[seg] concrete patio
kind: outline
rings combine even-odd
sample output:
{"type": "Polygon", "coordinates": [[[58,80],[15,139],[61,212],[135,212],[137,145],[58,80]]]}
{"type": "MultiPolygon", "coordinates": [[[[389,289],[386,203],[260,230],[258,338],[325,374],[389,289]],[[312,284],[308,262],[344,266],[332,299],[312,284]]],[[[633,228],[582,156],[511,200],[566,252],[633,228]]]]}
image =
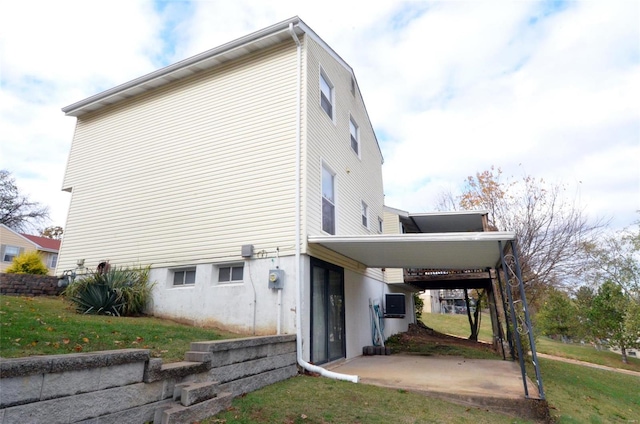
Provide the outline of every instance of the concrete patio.
{"type": "Polygon", "coordinates": [[[536,386],[528,379],[529,399],[525,397],[524,388],[519,364],[513,361],[469,359],[451,356],[425,356],[405,354],[397,354],[386,356],[361,356],[344,362],[333,364],[329,368],[335,372],[358,375],[362,384],[370,384],[422,393],[431,396],[469,406],[475,406],[510,414],[540,420],[549,412],[546,402],[540,400],[536,386]]]}

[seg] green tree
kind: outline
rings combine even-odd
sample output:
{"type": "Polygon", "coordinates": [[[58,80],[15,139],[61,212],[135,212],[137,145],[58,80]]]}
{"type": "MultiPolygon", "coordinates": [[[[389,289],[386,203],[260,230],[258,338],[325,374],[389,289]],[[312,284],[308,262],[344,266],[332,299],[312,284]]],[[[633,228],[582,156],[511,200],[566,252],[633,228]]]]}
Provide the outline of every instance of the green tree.
{"type": "Polygon", "coordinates": [[[589,325],[589,313],[593,300],[595,296],[595,292],[592,287],[582,285],[574,294],[574,303],[576,307],[576,321],[577,319],[576,337],[582,339],[586,339],[590,338],[589,325]]]}
{"type": "Polygon", "coordinates": [[[580,324],[578,320],[576,303],[566,293],[556,289],[551,289],[536,316],[536,324],[541,333],[548,336],[559,336],[565,338],[575,338],[579,333],[578,328],[580,324]]]}
{"type": "Polygon", "coordinates": [[[12,264],[4,271],[7,273],[24,274],[47,275],[49,270],[43,261],[41,256],[37,251],[33,250],[29,251],[26,251],[13,258],[12,264]]]}
{"type": "Polygon", "coordinates": [[[593,300],[588,314],[589,318],[589,328],[594,338],[600,341],[605,341],[612,346],[620,349],[622,354],[622,361],[628,364],[627,353],[628,348],[640,347],[640,308],[637,301],[628,294],[624,292],[621,286],[609,280],[602,284],[593,300]]]}
{"type": "Polygon", "coordinates": [[[47,219],[49,216],[48,208],[41,205],[37,202],[32,201],[27,197],[21,194],[15,182],[15,180],[7,170],[0,170],[0,223],[18,232],[24,232],[47,219]]]}

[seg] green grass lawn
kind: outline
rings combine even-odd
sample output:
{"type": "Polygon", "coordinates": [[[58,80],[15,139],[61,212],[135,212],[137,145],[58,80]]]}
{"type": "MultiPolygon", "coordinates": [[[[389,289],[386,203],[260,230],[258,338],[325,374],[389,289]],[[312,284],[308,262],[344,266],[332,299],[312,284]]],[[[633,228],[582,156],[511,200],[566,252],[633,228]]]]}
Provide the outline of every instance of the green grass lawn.
{"type": "Polygon", "coordinates": [[[537,351],[542,353],[574,359],[601,365],[604,365],[616,368],[621,368],[640,372],[640,358],[628,357],[628,364],[623,363],[620,354],[606,350],[597,350],[594,346],[569,343],[565,343],[545,337],[539,337],[536,342],[537,351]]]}
{"type": "MultiPolygon", "coordinates": [[[[205,421],[210,424],[217,423],[410,423],[522,423],[527,422],[480,409],[462,406],[404,391],[306,376],[300,376],[267,387],[234,400],[232,409],[205,421]]],[[[228,338],[234,336],[209,329],[198,328],[149,317],[129,318],[79,315],[59,298],[35,298],[0,296],[0,356],[5,357],[82,352],[123,348],[147,348],[166,362],[181,360],[192,341],[228,338]]],[[[640,377],[541,359],[543,382],[553,416],[561,423],[640,423],[640,377]]],[[[562,356],[574,355],[578,359],[609,365],[609,357],[619,360],[619,355],[582,346],[568,345],[541,338],[539,350],[562,356]]],[[[465,316],[425,314],[422,319],[429,326],[441,332],[468,337],[468,324],[465,316]]],[[[489,341],[492,337],[482,330],[479,338],[489,341]]],[[[632,361],[632,368],[638,365],[637,359],[632,361]]],[[[490,328],[486,319],[482,327],[490,328]]],[[[530,367],[528,375],[535,375],[530,367]]]]}
{"type": "MultiPolygon", "coordinates": [[[[640,423],[640,377],[634,376],[541,358],[540,362],[545,392],[548,401],[551,407],[551,413],[556,419],[558,423],[640,423]]],[[[527,374],[535,375],[531,366],[527,374]]]]}
{"type": "MultiPolygon", "coordinates": [[[[470,334],[470,328],[467,315],[457,314],[448,314],[422,313],[422,322],[439,332],[459,336],[459,337],[468,338],[470,334]]],[[[483,313],[481,317],[481,322],[478,340],[490,343],[492,343],[493,339],[491,324],[491,320],[489,314],[483,313]]]]}
{"type": "Polygon", "coordinates": [[[0,356],[9,358],[36,355],[59,354],[128,348],[139,348],[150,349],[152,357],[161,357],[164,362],[183,361],[185,352],[189,350],[190,342],[223,339],[238,336],[211,329],[195,327],[150,317],[114,317],[76,314],[71,304],[67,303],[61,298],[0,296],[0,356]]]}

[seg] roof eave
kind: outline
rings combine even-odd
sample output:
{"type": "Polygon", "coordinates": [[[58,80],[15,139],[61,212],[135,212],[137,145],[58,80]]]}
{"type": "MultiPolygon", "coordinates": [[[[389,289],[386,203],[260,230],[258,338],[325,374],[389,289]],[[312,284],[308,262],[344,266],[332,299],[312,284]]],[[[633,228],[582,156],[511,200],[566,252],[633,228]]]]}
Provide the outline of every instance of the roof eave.
{"type": "Polygon", "coordinates": [[[143,86],[155,82],[157,86],[163,85],[184,77],[184,75],[177,76],[178,73],[187,74],[193,74],[199,71],[215,66],[219,63],[215,59],[220,56],[242,47],[246,47],[257,42],[284,32],[288,32],[290,23],[297,28],[296,32],[300,34],[306,31],[308,27],[296,16],[229,42],[150,73],[92,96],[63,108],[62,111],[68,116],[79,116],[108,104],[115,103],[126,97],[131,97],[144,91],[143,86]]]}

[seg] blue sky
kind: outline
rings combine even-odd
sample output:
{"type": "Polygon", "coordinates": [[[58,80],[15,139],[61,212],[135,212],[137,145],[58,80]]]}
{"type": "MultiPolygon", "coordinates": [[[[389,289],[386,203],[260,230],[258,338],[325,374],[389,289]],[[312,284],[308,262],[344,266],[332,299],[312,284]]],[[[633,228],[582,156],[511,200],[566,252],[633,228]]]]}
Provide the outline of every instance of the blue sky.
{"type": "Polygon", "coordinates": [[[442,190],[458,191],[467,176],[496,165],[507,175],[520,176],[524,173],[564,184],[591,216],[611,217],[614,228],[631,224],[640,208],[640,2],[630,1],[587,2],[467,1],[429,2],[353,2],[245,1],[101,1],[61,0],[57,1],[3,2],[0,8],[0,168],[11,170],[23,192],[51,208],[52,224],[64,226],[71,195],[60,191],[76,119],[65,116],[59,109],[91,95],[298,14],[353,67],[385,157],[384,171],[386,203],[393,207],[418,212],[432,210],[442,190]]]}

